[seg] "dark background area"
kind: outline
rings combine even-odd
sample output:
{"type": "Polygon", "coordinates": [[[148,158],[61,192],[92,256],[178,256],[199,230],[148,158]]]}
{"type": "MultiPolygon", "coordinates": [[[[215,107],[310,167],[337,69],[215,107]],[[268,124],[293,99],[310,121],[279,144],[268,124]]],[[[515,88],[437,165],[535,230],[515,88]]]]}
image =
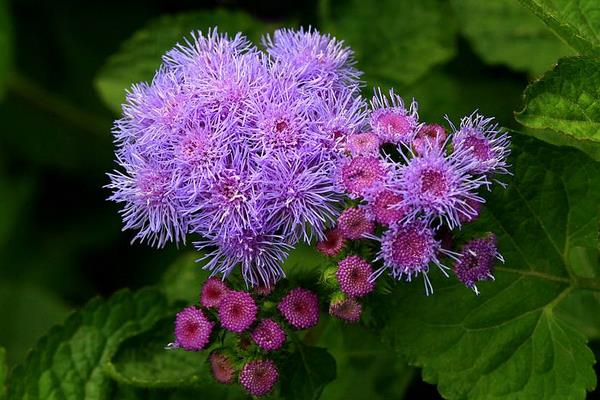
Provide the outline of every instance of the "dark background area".
{"type": "MultiPolygon", "coordinates": [[[[131,233],[122,232],[117,205],[105,201],[110,193],[102,187],[109,181],[105,174],[113,168],[113,149],[110,131],[115,114],[102,103],[92,82],[109,55],[118,50],[121,43],[154,17],[186,11],[220,7],[244,10],[260,20],[282,24],[319,26],[316,1],[206,2],[114,1],[97,2],[16,0],[9,3],[14,43],[14,61],[6,95],[0,104],[0,286],[0,346],[8,348],[9,364],[22,360],[28,348],[52,325],[96,295],[108,295],[123,287],[136,288],[155,283],[178,253],[174,245],[158,251],[139,244],[130,245],[131,233]]],[[[484,63],[464,38],[458,37],[456,56],[432,71],[468,85],[458,110],[474,110],[477,106],[485,113],[496,116],[502,125],[518,129],[511,113],[521,107],[521,93],[532,76],[501,66],[489,66],[484,63]]],[[[445,87],[424,80],[414,86],[399,88],[419,95],[423,116],[439,120],[445,111],[436,109],[446,99],[445,87]]],[[[415,379],[406,398],[437,398],[435,387],[415,379]]]]}

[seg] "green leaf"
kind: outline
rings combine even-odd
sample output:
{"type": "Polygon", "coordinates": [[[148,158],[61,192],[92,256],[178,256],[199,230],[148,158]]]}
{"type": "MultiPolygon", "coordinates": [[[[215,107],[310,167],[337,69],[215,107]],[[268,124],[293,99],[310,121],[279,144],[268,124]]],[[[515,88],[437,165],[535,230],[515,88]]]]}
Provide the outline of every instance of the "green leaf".
{"type": "Polygon", "coordinates": [[[600,6],[597,0],[519,0],[561,37],[573,48],[583,55],[600,55],[600,6]]]}
{"type": "Polygon", "coordinates": [[[568,136],[570,141],[582,141],[582,150],[589,150],[590,155],[597,156],[600,149],[600,85],[600,59],[572,57],[560,60],[557,66],[531,85],[525,91],[524,96],[525,108],[515,116],[518,121],[529,128],[552,130],[568,136]]]}
{"type": "Polygon", "coordinates": [[[420,0],[398,1],[393,0],[375,1],[353,0],[349,1],[333,0],[321,0],[321,17],[323,21],[323,31],[332,32],[340,39],[348,43],[356,53],[360,69],[365,71],[367,81],[372,84],[376,81],[389,80],[407,84],[414,82],[434,66],[450,59],[455,53],[455,25],[448,3],[436,0],[420,0]]]}
{"type": "Polygon", "coordinates": [[[161,288],[165,294],[169,302],[182,301],[188,304],[197,303],[200,290],[202,284],[210,274],[208,271],[202,269],[203,263],[195,262],[203,255],[197,252],[189,252],[179,257],[166,271],[161,280],[161,288]]]}
{"type": "Polygon", "coordinates": [[[12,59],[12,29],[8,5],[8,0],[0,0],[0,100],[3,98],[5,90],[12,59]]]}
{"type": "Polygon", "coordinates": [[[321,400],[367,399],[372,400],[400,399],[404,397],[405,392],[418,370],[411,367],[390,348],[381,342],[374,332],[368,330],[360,325],[351,325],[332,318],[320,337],[319,343],[327,348],[332,354],[336,361],[337,367],[337,378],[324,389],[321,400]]]}
{"type": "Polygon", "coordinates": [[[435,294],[426,298],[421,286],[401,282],[379,310],[381,335],[414,364],[423,367],[423,376],[426,381],[437,384],[441,394],[448,399],[542,398],[547,399],[584,398],[586,391],[595,388],[596,378],[593,368],[594,357],[582,334],[563,319],[555,308],[576,288],[600,289],[600,281],[574,275],[581,268],[572,253],[576,248],[597,251],[600,213],[600,166],[577,151],[556,148],[531,139],[514,137],[513,178],[508,180],[508,190],[497,189],[491,193],[488,205],[474,229],[479,231],[490,230],[498,234],[499,247],[506,260],[506,264],[497,268],[495,281],[478,285],[483,295],[478,297],[453,279],[444,279],[439,272],[432,272],[435,294]]]}
{"type": "Polygon", "coordinates": [[[124,340],[149,329],[160,319],[170,312],[165,297],[156,289],[143,289],[137,292],[121,291],[107,300],[97,299],[92,300],[81,310],[70,316],[64,325],[55,327],[44,337],[38,343],[25,362],[17,367],[9,378],[8,400],[31,399],[98,400],[110,398],[115,385],[102,370],[124,340]]]}
{"type": "Polygon", "coordinates": [[[325,386],[336,378],[336,361],[326,349],[317,347],[307,346],[297,340],[295,351],[285,357],[281,366],[280,376],[281,388],[281,396],[287,400],[307,400],[311,399],[315,400],[319,398],[325,386]]]}
{"type": "Polygon", "coordinates": [[[471,43],[476,51],[487,64],[504,64],[516,70],[528,72],[533,75],[539,75],[555,63],[556,59],[574,53],[561,40],[527,9],[514,0],[481,1],[477,0],[452,0],[451,3],[459,20],[461,30],[471,43]]]}
{"type": "Polygon", "coordinates": [[[95,85],[103,100],[110,108],[119,113],[125,98],[125,91],[130,88],[133,83],[151,80],[161,61],[161,56],[178,43],[183,43],[184,39],[193,31],[199,30],[204,31],[212,27],[218,26],[219,31],[234,34],[240,31],[244,33],[252,40],[257,41],[261,35],[271,29],[273,25],[262,23],[242,11],[229,11],[222,9],[207,11],[190,12],[169,16],[164,16],[150,22],[122,44],[120,50],[109,58],[95,79],[95,85]]]}
{"type": "Polygon", "coordinates": [[[0,400],[4,399],[5,398],[6,390],[5,388],[6,378],[8,371],[7,365],[6,362],[6,351],[4,348],[0,347],[0,400]]]}

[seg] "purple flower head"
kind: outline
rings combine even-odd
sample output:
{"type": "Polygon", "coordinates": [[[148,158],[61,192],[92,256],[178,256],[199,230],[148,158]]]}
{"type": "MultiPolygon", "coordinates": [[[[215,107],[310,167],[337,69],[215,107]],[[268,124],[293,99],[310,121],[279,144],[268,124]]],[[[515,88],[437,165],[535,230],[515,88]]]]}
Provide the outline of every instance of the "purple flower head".
{"type": "Polygon", "coordinates": [[[333,257],[340,253],[343,248],[345,244],[345,240],[341,233],[340,228],[329,229],[325,234],[325,238],[317,243],[316,248],[318,251],[327,256],[333,257]]]}
{"type": "Polygon", "coordinates": [[[273,224],[293,243],[299,240],[309,243],[314,235],[321,240],[324,236],[325,227],[334,223],[339,213],[338,204],[342,198],[341,193],[336,192],[333,179],[335,164],[331,161],[316,162],[311,160],[316,155],[306,155],[302,157],[286,157],[280,154],[273,154],[272,158],[268,157],[262,165],[260,174],[262,193],[261,201],[269,212],[267,223],[273,224]]]}
{"type": "Polygon", "coordinates": [[[377,157],[371,156],[358,156],[343,164],[341,170],[341,185],[351,196],[366,196],[374,192],[378,191],[387,179],[387,167],[385,163],[377,157]]]}
{"type": "Polygon", "coordinates": [[[493,267],[496,260],[504,261],[502,257],[497,251],[496,236],[492,234],[489,234],[482,238],[472,240],[465,244],[459,257],[454,267],[454,272],[460,281],[477,294],[479,293],[476,283],[479,281],[494,279],[493,274],[493,267]]]}
{"type": "Polygon", "coordinates": [[[329,311],[330,315],[347,322],[354,323],[358,322],[360,318],[362,311],[362,306],[356,299],[352,298],[348,298],[344,299],[340,299],[332,300],[329,307],[329,311]]]}
{"type": "Polygon", "coordinates": [[[134,146],[125,146],[128,154],[118,159],[119,165],[125,169],[125,173],[117,171],[108,175],[112,182],[106,188],[113,189],[113,195],[108,199],[119,203],[123,203],[123,207],[120,212],[124,222],[124,230],[132,229],[138,231],[133,240],[147,241],[152,246],[163,247],[168,241],[185,242],[185,236],[188,231],[189,222],[186,217],[181,215],[180,210],[184,208],[176,195],[176,189],[179,184],[178,179],[168,168],[155,161],[147,161],[138,154],[138,149],[134,146]]]}
{"type": "Polygon", "coordinates": [[[426,294],[432,293],[432,288],[427,275],[430,263],[436,264],[446,276],[445,268],[438,259],[438,253],[443,252],[439,242],[435,239],[433,230],[420,220],[403,225],[399,224],[392,225],[383,235],[381,239],[381,248],[378,258],[383,260],[384,266],[373,274],[371,279],[375,278],[387,269],[396,280],[404,279],[410,282],[414,276],[420,274],[424,275],[426,294]]]}
{"type": "Polygon", "coordinates": [[[426,153],[433,148],[437,149],[441,148],[445,145],[447,137],[446,130],[441,126],[437,124],[424,124],[419,127],[412,142],[413,148],[416,154],[421,155],[426,153]]]}
{"type": "Polygon", "coordinates": [[[361,207],[352,207],[343,211],[338,220],[338,228],[343,238],[355,240],[359,239],[372,232],[374,228],[374,224],[369,220],[367,218],[365,209],[361,207]]]}
{"type": "Polygon", "coordinates": [[[460,225],[460,216],[471,216],[475,214],[473,207],[467,204],[467,200],[483,203],[484,199],[477,195],[477,189],[488,182],[484,176],[473,177],[470,172],[474,164],[471,158],[467,157],[461,152],[454,152],[449,156],[445,155],[443,149],[433,149],[422,156],[406,159],[407,165],[401,166],[396,189],[403,199],[399,207],[406,209],[406,219],[410,221],[421,215],[438,218],[446,222],[451,229],[460,225]]]}
{"type": "Polygon", "coordinates": [[[200,304],[207,308],[218,308],[226,294],[230,291],[229,287],[222,281],[216,278],[212,277],[207,280],[204,284],[201,291],[200,298],[200,304]]]}
{"type": "Polygon", "coordinates": [[[222,300],[219,309],[219,318],[223,327],[235,333],[240,333],[248,329],[256,319],[258,308],[253,298],[248,292],[240,291],[229,291],[222,300]]]}
{"type": "Polygon", "coordinates": [[[272,350],[276,350],[282,347],[286,339],[286,334],[282,327],[274,321],[270,319],[262,319],[251,334],[252,338],[261,349],[269,351],[272,350]]]}
{"type": "Polygon", "coordinates": [[[235,377],[235,366],[231,358],[227,356],[223,351],[216,350],[211,352],[208,358],[211,370],[211,373],[217,382],[224,384],[232,384],[235,377]]]}
{"type": "Polygon", "coordinates": [[[289,63],[300,79],[309,83],[315,87],[323,86],[330,87],[351,85],[357,85],[360,72],[353,67],[355,63],[352,50],[348,47],[344,46],[343,41],[339,41],[328,35],[323,35],[309,27],[308,29],[300,28],[299,30],[283,29],[276,30],[272,36],[266,35],[263,39],[263,43],[269,55],[275,59],[289,63]]]}
{"type": "Polygon", "coordinates": [[[360,133],[349,136],[347,140],[346,149],[350,152],[352,156],[376,156],[379,154],[380,142],[378,136],[371,132],[367,132],[363,133],[360,133]]]}
{"type": "Polygon", "coordinates": [[[371,101],[371,110],[370,124],[373,131],[379,138],[381,143],[408,144],[414,136],[418,127],[418,121],[417,104],[414,100],[407,110],[401,97],[395,94],[393,90],[390,90],[389,97],[382,93],[380,89],[376,89],[375,94],[371,101]]]}
{"type": "Polygon", "coordinates": [[[400,221],[405,215],[404,209],[399,208],[403,198],[400,194],[395,193],[388,189],[385,189],[376,194],[373,200],[369,204],[367,210],[371,217],[380,224],[389,225],[400,221]]]}
{"type": "Polygon", "coordinates": [[[175,326],[175,347],[182,348],[189,351],[195,351],[200,350],[206,347],[210,338],[214,324],[206,317],[202,311],[194,307],[188,307],[179,312],[176,317],[175,326]]]}
{"type": "Polygon", "coordinates": [[[343,143],[350,137],[358,133],[364,128],[366,117],[366,104],[358,91],[351,89],[338,90],[320,90],[312,97],[315,104],[315,111],[316,115],[315,120],[325,138],[324,144],[328,149],[343,151],[343,143]]]}
{"type": "Polygon", "coordinates": [[[262,359],[260,360],[254,360],[245,364],[240,372],[239,379],[241,385],[250,395],[259,397],[268,394],[273,388],[279,378],[279,374],[276,365],[272,360],[266,359],[262,359]]]}
{"type": "Polygon", "coordinates": [[[509,135],[493,122],[494,118],[488,118],[475,112],[469,116],[462,118],[459,130],[453,127],[455,131],[452,142],[455,151],[464,151],[472,157],[475,161],[472,170],[475,173],[480,173],[485,174],[490,173],[509,174],[508,169],[507,158],[510,153],[510,139],[509,135]]]}
{"type": "Polygon", "coordinates": [[[374,289],[374,283],[370,279],[373,272],[371,265],[366,261],[360,257],[356,256],[349,256],[339,262],[336,276],[342,292],[351,297],[361,297],[371,293],[374,289]]]}
{"type": "Polygon", "coordinates": [[[317,324],[319,319],[319,307],[317,295],[307,289],[301,288],[295,288],[290,291],[280,302],[277,307],[280,312],[286,321],[295,328],[300,329],[304,329],[309,328],[317,324]]]}

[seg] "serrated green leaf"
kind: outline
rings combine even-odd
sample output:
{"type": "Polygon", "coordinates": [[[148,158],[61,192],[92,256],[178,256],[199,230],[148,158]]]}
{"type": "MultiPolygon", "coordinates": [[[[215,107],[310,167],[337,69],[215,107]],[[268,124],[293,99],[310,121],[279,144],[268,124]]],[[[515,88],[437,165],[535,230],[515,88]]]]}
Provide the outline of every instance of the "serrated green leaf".
{"type": "Polygon", "coordinates": [[[38,342],[26,361],[15,369],[9,378],[7,399],[12,400],[35,399],[92,400],[110,399],[114,384],[102,370],[124,340],[149,329],[160,319],[170,312],[166,299],[157,289],[143,289],[137,292],[121,291],[107,300],[97,299],[91,300],[83,309],[70,316],[64,325],[55,327],[38,342]]]}
{"type": "Polygon", "coordinates": [[[496,281],[479,284],[482,295],[478,297],[452,279],[444,279],[432,272],[435,294],[426,298],[420,285],[400,284],[381,310],[382,336],[416,365],[423,367],[424,380],[437,384],[441,394],[448,399],[502,399],[506,398],[541,399],[585,398],[586,391],[595,388],[596,378],[593,368],[594,357],[583,335],[562,319],[555,309],[577,286],[600,290],[600,283],[573,275],[576,268],[571,254],[574,248],[597,250],[598,223],[600,216],[600,166],[576,151],[556,148],[531,139],[515,137],[513,177],[507,190],[494,190],[476,230],[490,230],[498,233],[499,247],[506,260],[506,264],[497,268],[496,281]]]}
{"type": "Polygon", "coordinates": [[[3,98],[9,71],[12,60],[12,37],[10,16],[8,8],[8,0],[0,0],[0,100],[3,98]]]}
{"type": "Polygon", "coordinates": [[[455,52],[455,24],[447,3],[438,0],[380,1],[361,1],[321,0],[321,15],[324,31],[334,33],[338,39],[343,40],[350,45],[356,54],[361,70],[365,71],[366,80],[371,84],[381,81],[395,81],[404,84],[412,83],[421,77],[434,66],[451,59],[455,52]]]}
{"type": "Polygon", "coordinates": [[[533,14],[519,3],[513,0],[482,1],[478,0],[452,0],[451,4],[460,23],[460,29],[467,38],[484,61],[490,64],[501,64],[506,65],[516,70],[528,72],[533,75],[541,74],[555,63],[558,58],[575,53],[567,46],[533,14]]]}
{"type": "Polygon", "coordinates": [[[318,400],[325,386],[336,378],[336,361],[326,349],[318,347],[306,346],[300,342],[296,342],[296,347],[294,352],[286,356],[281,366],[280,376],[281,388],[281,397],[287,400],[318,400]]]}
{"type": "Polygon", "coordinates": [[[382,342],[376,334],[359,325],[346,324],[338,320],[331,319],[319,339],[319,343],[327,348],[335,359],[337,366],[337,377],[333,382],[326,386],[320,400],[330,400],[363,399],[376,400],[399,399],[403,398],[408,386],[416,374],[417,369],[411,367],[390,348],[382,342]]]}
{"type": "Polygon", "coordinates": [[[600,85],[600,59],[572,57],[560,60],[557,66],[527,88],[524,93],[525,108],[515,116],[518,122],[530,128],[552,130],[568,136],[571,141],[575,140],[583,142],[581,148],[595,158],[600,150],[600,85]]]}
{"type": "Polygon", "coordinates": [[[5,398],[6,390],[5,388],[6,378],[8,371],[7,365],[6,362],[6,351],[4,348],[0,347],[0,400],[2,400],[5,398]]]}
{"type": "Polygon", "coordinates": [[[126,90],[130,88],[133,83],[151,80],[161,61],[161,56],[178,43],[182,43],[185,37],[189,37],[190,32],[198,30],[205,31],[212,27],[218,26],[219,31],[234,34],[241,31],[255,41],[274,26],[262,23],[242,11],[230,11],[222,9],[208,11],[189,12],[170,16],[164,16],[150,22],[122,44],[121,49],[110,57],[95,79],[95,85],[103,101],[112,109],[117,112],[121,112],[121,105],[124,101],[126,90]]]}
{"type": "Polygon", "coordinates": [[[519,0],[561,37],[573,48],[583,55],[600,55],[600,3],[596,0],[519,0]]]}

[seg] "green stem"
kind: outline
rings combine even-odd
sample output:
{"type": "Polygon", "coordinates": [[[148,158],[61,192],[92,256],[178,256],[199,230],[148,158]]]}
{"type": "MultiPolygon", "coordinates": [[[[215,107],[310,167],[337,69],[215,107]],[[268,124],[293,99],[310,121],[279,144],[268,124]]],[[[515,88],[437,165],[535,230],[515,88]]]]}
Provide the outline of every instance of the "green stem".
{"type": "Polygon", "coordinates": [[[15,95],[25,100],[35,107],[47,113],[55,116],[61,119],[65,122],[82,131],[86,131],[106,138],[109,134],[111,121],[101,116],[80,109],[49,92],[42,87],[17,73],[13,73],[7,82],[9,90],[15,95]]]}
{"type": "Polygon", "coordinates": [[[573,285],[575,288],[588,290],[595,291],[600,291],[600,279],[596,278],[573,277],[573,285]]]}

